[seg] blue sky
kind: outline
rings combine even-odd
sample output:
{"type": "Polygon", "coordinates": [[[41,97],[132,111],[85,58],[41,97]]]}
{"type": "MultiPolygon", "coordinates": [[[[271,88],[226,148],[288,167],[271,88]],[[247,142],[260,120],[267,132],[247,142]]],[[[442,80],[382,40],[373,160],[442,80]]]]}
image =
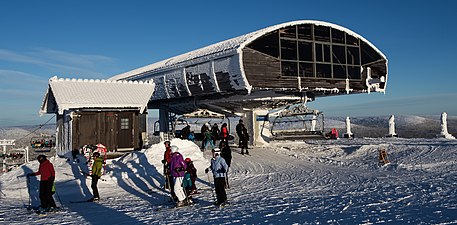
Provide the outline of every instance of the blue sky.
{"type": "Polygon", "coordinates": [[[259,1],[107,1],[0,1],[0,126],[42,124],[53,115],[40,117],[38,113],[47,85],[48,79],[53,76],[76,78],[105,78],[215,43],[269,26],[289,21],[306,19],[321,20],[341,25],[361,35],[378,47],[389,59],[389,75],[386,95],[378,93],[322,98],[308,105],[332,116],[358,116],[400,114],[423,115],[438,115],[445,110],[451,116],[457,115],[457,73],[454,67],[457,59],[457,25],[457,2],[453,1],[294,1],[259,1]]]}

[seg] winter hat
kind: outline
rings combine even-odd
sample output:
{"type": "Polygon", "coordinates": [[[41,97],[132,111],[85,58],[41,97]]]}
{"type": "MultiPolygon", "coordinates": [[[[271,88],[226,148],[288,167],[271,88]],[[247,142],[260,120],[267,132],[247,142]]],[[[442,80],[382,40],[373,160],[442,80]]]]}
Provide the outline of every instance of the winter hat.
{"type": "Polygon", "coordinates": [[[173,145],[172,147],[171,145],[171,149],[172,153],[178,152],[179,148],[177,146],[173,145]]]}
{"type": "Polygon", "coordinates": [[[192,160],[190,158],[186,158],[185,161],[187,163],[191,162],[192,160]]]}
{"type": "Polygon", "coordinates": [[[44,155],[39,155],[37,158],[38,161],[41,162],[46,160],[46,156],[44,155]]]}
{"type": "Polygon", "coordinates": [[[220,148],[215,148],[211,151],[215,153],[220,153],[221,149],[220,151],[220,148]]]}

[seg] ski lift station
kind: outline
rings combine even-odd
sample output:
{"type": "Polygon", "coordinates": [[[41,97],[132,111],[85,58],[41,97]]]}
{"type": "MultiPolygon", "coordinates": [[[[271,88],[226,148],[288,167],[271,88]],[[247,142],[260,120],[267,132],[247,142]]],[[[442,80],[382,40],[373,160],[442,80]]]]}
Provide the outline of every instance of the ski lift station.
{"type": "MultiPolygon", "coordinates": [[[[294,105],[303,105],[320,97],[375,92],[385,92],[388,76],[387,57],[371,43],[360,35],[344,27],[326,22],[310,20],[300,20],[272,26],[186,53],[130,71],[111,77],[107,82],[132,82],[153,83],[153,92],[147,102],[147,109],[159,109],[160,133],[168,133],[176,115],[184,115],[200,110],[206,110],[230,117],[242,117],[251,137],[251,144],[259,143],[262,133],[261,125],[268,117],[269,111],[273,109],[290,109],[294,105]]],[[[303,116],[312,111],[315,117],[320,114],[314,110],[309,110],[304,107],[297,108],[304,108],[303,116]]],[[[276,110],[275,115],[281,115],[276,110]]],[[[132,92],[137,90],[133,87],[132,92]]]]}

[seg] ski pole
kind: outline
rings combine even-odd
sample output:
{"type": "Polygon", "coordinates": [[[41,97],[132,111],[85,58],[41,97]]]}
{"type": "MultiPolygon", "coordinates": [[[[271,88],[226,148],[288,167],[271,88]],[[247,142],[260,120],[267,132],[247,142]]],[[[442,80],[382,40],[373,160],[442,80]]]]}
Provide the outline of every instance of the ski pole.
{"type": "Polygon", "coordinates": [[[230,188],[230,186],[228,180],[228,172],[226,173],[225,174],[226,188],[230,188]]]}
{"type": "Polygon", "coordinates": [[[209,173],[207,173],[208,181],[210,183],[210,187],[212,192],[211,191],[213,199],[215,198],[214,194],[213,185],[211,181],[209,173]]]}
{"type": "Polygon", "coordinates": [[[171,186],[171,182],[169,178],[171,177],[167,174],[166,177],[166,181],[167,181],[170,192],[170,200],[173,201],[174,201],[173,196],[172,192],[173,194],[173,191],[171,186]]]}
{"type": "Polygon", "coordinates": [[[31,200],[30,185],[30,178],[27,176],[26,175],[27,183],[28,194],[29,198],[28,196],[29,202],[29,204],[28,204],[31,208],[31,200]]]}
{"type": "Polygon", "coordinates": [[[56,188],[55,192],[58,199],[61,205],[61,208],[64,209],[64,206],[61,200],[60,196],[57,191],[57,190],[56,188]]]}

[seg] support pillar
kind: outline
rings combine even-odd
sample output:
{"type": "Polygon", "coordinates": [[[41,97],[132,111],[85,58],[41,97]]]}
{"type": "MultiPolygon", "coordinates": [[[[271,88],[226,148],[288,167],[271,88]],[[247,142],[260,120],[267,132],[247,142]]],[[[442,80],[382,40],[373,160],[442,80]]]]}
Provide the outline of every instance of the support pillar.
{"type": "Polygon", "coordinates": [[[265,116],[269,113],[268,112],[267,110],[252,110],[247,112],[246,112],[244,117],[243,118],[244,124],[247,130],[248,130],[249,138],[249,144],[255,146],[259,146],[267,144],[269,140],[264,140],[269,138],[265,133],[267,132],[262,132],[264,122],[265,119],[269,119],[265,116]]]}
{"type": "Polygon", "coordinates": [[[160,141],[164,141],[169,139],[168,135],[169,133],[169,111],[164,109],[159,109],[159,127],[160,137],[160,141]]]}
{"type": "Polygon", "coordinates": [[[395,119],[394,115],[390,115],[392,116],[389,119],[389,134],[385,136],[388,137],[398,137],[398,136],[395,131],[395,119]]]}
{"type": "Polygon", "coordinates": [[[455,137],[451,135],[448,131],[447,126],[447,113],[445,112],[444,111],[441,115],[441,131],[440,136],[445,138],[448,139],[455,139],[455,137]]]}

